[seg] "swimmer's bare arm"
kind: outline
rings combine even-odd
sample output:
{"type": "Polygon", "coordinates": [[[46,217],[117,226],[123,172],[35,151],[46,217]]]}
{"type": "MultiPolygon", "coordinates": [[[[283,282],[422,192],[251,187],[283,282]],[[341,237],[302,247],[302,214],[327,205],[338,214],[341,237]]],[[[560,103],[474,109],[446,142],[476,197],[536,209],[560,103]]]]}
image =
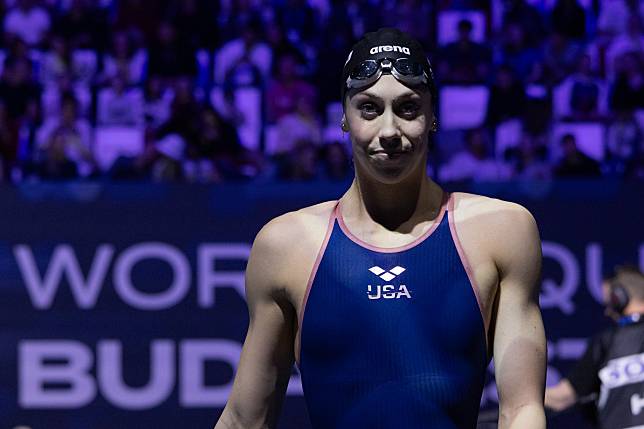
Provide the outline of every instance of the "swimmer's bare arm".
{"type": "Polygon", "coordinates": [[[288,238],[284,233],[285,227],[274,221],[265,226],[257,236],[253,245],[246,272],[246,298],[249,310],[250,321],[230,397],[214,429],[263,429],[276,427],[277,421],[293,364],[294,310],[286,298],[282,284],[285,251],[291,246],[283,246],[288,238]]]}
{"type": "Polygon", "coordinates": [[[514,204],[504,203],[505,207],[500,210],[500,224],[504,225],[501,230],[495,231],[502,240],[495,240],[493,253],[499,275],[498,303],[494,328],[494,360],[497,386],[499,394],[499,408],[500,414],[498,427],[502,429],[544,429],[546,425],[544,407],[544,393],[546,358],[546,344],[543,324],[538,303],[538,287],[541,265],[541,245],[536,224],[531,214],[523,208],[514,204]]]}

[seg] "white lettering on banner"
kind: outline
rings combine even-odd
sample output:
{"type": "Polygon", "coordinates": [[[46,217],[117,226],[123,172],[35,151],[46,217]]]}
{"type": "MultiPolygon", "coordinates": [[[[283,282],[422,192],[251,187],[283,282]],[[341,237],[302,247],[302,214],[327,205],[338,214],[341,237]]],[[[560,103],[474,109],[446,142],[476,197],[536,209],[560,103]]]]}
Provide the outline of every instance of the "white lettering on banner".
{"type": "Polygon", "coordinates": [[[601,286],[603,279],[602,263],[603,257],[602,247],[597,243],[589,243],[586,248],[586,282],[589,293],[598,303],[603,304],[603,295],[601,286]]]}
{"type": "Polygon", "coordinates": [[[121,298],[132,307],[143,310],[160,310],[175,306],[183,299],[189,290],[191,282],[190,263],[184,254],[177,248],[168,244],[151,242],[134,245],[125,250],[116,260],[113,279],[115,288],[121,298]],[[154,294],[143,293],[136,289],[132,283],[131,274],[132,268],[139,262],[147,259],[159,259],[165,261],[172,269],[173,277],[170,288],[163,292],[154,294]]]}
{"type": "Polygon", "coordinates": [[[628,384],[638,383],[644,381],[644,353],[641,353],[610,360],[599,372],[598,374],[603,386],[609,389],[613,389],[628,384]]]}
{"type": "Polygon", "coordinates": [[[25,340],[18,344],[18,402],[22,408],[76,408],[84,406],[90,403],[96,395],[96,387],[92,377],[89,373],[92,365],[92,355],[90,350],[82,344],[75,341],[57,340],[41,340],[37,341],[25,340]],[[65,388],[50,388],[45,386],[46,383],[64,383],[70,386],[65,388]],[[65,363],[46,363],[46,360],[65,360],[65,363]]]}
{"type": "Polygon", "coordinates": [[[198,301],[200,306],[206,308],[214,306],[215,302],[215,288],[223,286],[233,286],[241,296],[245,298],[245,280],[244,271],[229,271],[223,272],[215,270],[215,264],[216,260],[230,259],[248,260],[250,253],[250,246],[246,244],[204,244],[199,246],[198,251],[198,301]]]}
{"type": "Polygon", "coordinates": [[[122,346],[120,341],[112,340],[104,340],[97,343],[97,355],[101,357],[97,362],[97,371],[98,385],[103,396],[111,403],[123,409],[138,410],[153,408],[164,402],[170,396],[175,384],[175,353],[174,342],[169,340],[153,340],[150,347],[150,380],[145,387],[133,388],[127,386],[123,380],[123,367],[122,346]]]}
{"type": "Polygon", "coordinates": [[[181,345],[181,373],[186,375],[180,380],[180,399],[181,405],[186,407],[197,406],[224,406],[232,387],[233,380],[226,384],[218,386],[205,386],[205,362],[209,360],[222,361],[228,363],[236,373],[237,363],[242,349],[238,342],[227,340],[184,340],[181,345]]]}
{"type": "MultiPolygon", "coordinates": [[[[125,385],[123,380],[122,345],[119,340],[99,340],[96,353],[96,379],[92,374],[93,353],[90,347],[78,341],[66,340],[24,340],[19,343],[18,372],[18,388],[19,404],[24,408],[53,409],[76,409],[86,406],[94,400],[99,392],[109,404],[121,409],[134,410],[152,409],[168,399],[178,385],[179,404],[187,408],[207,407],[212,408],[224,408],[233,383],[232,378],[224,384],[216,386],[207,386],[205,379],[205,362],[223,361],[236,371],[241,351],[241,344],[227,339],[184,339],[177,348],[175,341],[164,339],[158,339],[151,342],[150,363],[150,380],[146,386],[134,388],[125,385]],[[72,387],[47,386],[47,383],[63,383],[72,387]]],[[[299,374],[290,377],[287,395],[303,395],[299,374]]]]}
{"type": "MultiPolygon", "coordinates": [[[[191,284],[191,268],[189,260],[181,250],[166,243],[154,242],[146,242],[136,244],[126,249],[116,257],[112,274],[115,291],[123,301],[132,307],[143,310],[162,310],[170,308],[181,302],[189,291],[191,284]],[[161,260],[171,267],[172,277],[169,285],[163,292],[145,293],[136,288],[131,276],[134,265],[145,260],[161,260]]],[[[32,305],[39,309],[48,309],[52,307],[61,283],[68,282],[74,299],[79,308],[88,309],[95,307],[99,295],[106,280],[114,253],[114,246],[105,243],[98,247],[89,269],[89,273],[85,279],[74,249],[65,243],[54,248],[51,258],[42,275],[39,272],[32,249],[27,245],[16,245],[12,250],[32,305]]],[[[197,247],[197,293],[199,306],[205,308],[214,306],[216,288],[234,288],[244,299],[244,270],[215,270],[215,262],[223,260],[236,260],[247,261],[250,253],[250,246],[245,243],[236,243],[214,244],[207,243],[197,247]]]]}
{"type": "Polygon", "coordinates": [[[56,295],[58,288],[64,277],[68,280],[72,294],[79,308],[85,309],[94,307],[108,269],[114,250],[113,246],[105,244],[98,247],[86,281],[84,278],[74,251],[72,247],[65,244],[57,245],[42,277],[40,276],[33,253],[28,245],[17,245],[12,249],[33,306],[39,309],[46,309],[50,308],[56,295]]]}
{"type": "Polygon", "coordinates": [[[588,340],[584,338],[560,338],[552,348],[553,356],[560,360],[576,360],[582,356],[586,349],[588,342],[588,340]]]}
{"type": "Polygon", "coordinates": [[[542,283],[542,291],[540,297],[540,302],[543,308],[559,308],[564,314],[573,314],[575,307],[572,298],[576,292],[579,284],[579,268],[576,260],[572,252],[562,245],[556,243],[544,241],[542,245],[543,258],[551,258],[556,260],[562,268],[563,274],[562,280],[560,284],[551,279],[544,279],[542,283]]]}
{"type": "Polygon", "coordinates": [[[633,394],[635,395],[632,395],[630,401],[631,407],[631,411],[632,415],[639,415],[642,410],[644,407],[644,398],[637,394],[633,394]]]}

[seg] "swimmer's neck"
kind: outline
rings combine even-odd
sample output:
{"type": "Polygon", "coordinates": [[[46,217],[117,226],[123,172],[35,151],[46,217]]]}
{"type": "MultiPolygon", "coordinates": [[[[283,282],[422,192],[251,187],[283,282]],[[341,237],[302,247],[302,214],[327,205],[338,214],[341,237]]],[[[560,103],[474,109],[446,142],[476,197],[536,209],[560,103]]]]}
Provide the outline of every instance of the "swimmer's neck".
{"type": "Polygon", "coordinates": [[[439,213],[442,201],[443,192],[439,186],[427,177],[424,169],[411,175],[403,181],[395,184],[386,184],[365,178],[356,170],[356,176],[351,186],[342,198],[342,217],[355,219],[359,222],[374,222],[381,225],[391,231],[397,230],[404,223],[409,221],[413,224],[422,221],[430,220],[427,217],[434,217],[439,213]]]}

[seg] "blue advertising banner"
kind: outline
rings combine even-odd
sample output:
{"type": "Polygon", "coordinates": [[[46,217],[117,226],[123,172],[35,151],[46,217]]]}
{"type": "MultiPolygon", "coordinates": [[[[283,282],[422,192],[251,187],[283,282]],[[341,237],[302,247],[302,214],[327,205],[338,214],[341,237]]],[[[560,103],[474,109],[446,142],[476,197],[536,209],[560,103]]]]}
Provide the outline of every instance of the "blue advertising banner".
{"type": "MultiPolygon", "coordinates": [[[[0,285],[2,340],[0,344],[0,428],[29,427],[34,429],[211,428],[226,402],[248,323],[244,294],[244,270],[254,236],[264,223],[281,213],[341,196],[348,184],[261,184],[216,186],[218,187],[81,184],[36,184],[13,188],[0,188],[0,285]]],[[[584,183],[475,185],[460,189],[515,201],[532,210],[541,230],[544,258],[541,301],[549,345],[548,383],[556,383],[584,350],[586,337],[607,325],[601,305],[601,279],[613,265],[627,261],[644,266],[644,240],[641,223],[644,218],[643,185],[598,182],[584,183]]],[[[309,428],[299,378],[294,370],[279,428],[309,428]]],[[[483,409],[495,408],[498,402],[492,376],[481,401],[483,409]]],[[[551,418],[550,427],[565,427],[579,418],[574,412],[551,418]]]]}

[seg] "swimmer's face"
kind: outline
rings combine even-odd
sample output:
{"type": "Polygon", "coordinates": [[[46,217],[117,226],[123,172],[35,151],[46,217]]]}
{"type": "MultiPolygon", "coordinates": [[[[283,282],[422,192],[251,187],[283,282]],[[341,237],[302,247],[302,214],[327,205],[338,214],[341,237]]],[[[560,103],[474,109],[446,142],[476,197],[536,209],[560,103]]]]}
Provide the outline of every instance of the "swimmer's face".
{"type": "Polygon", "coordinates": [[[410,173],[422,167],[424,173],[427,152],[427,140],[433,120],[433,116],[430,92],[425,89],[412,89],[402,84],[392,76],[387,74],[382,76],[375,84],[361,91],[350,92],[345,104],[345,116],[351,138],[355,165],[357,170],[380,182],[391,184],[399,182],[408,177],[410,173]]]}

